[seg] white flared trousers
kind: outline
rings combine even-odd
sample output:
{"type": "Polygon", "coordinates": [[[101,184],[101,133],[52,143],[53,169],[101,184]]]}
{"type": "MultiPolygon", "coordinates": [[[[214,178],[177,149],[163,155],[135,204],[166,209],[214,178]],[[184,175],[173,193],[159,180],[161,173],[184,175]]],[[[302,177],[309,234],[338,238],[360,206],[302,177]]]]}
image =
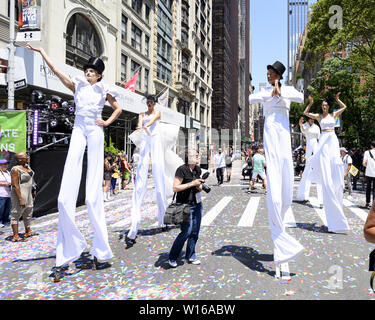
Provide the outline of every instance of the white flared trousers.
{"type": "Polygon", "coordinates": [[[329,231],[341,231],[350,229],[346,218],[343,211],[343,193],[344,171],[344,165],[340,157],[339,142],[335,133],[336,132],[322,132],[320,136],[318,148],[316,152],[311,159],[312,173],[311,178],[313,182],[320,183],[322,187],[324,207],[329,231]]]}
{"type": "MultiPolygon", "coordinates": [[[[297,193],[297,200],[301,200],[301,201],[310,199],[309,198],[311,185],[311,181],[310,177],[312,168],[310,161],[312,155],[316,152],[318,145],[317,139],[308,139],[306,145],[306,164],[305,169],[303,173],[297,193]]],[[[319,204],[323,204],[322,186],[318,184],[316,184],[317,192],[317,197],[319,204]]]]}
{"type": "Polygon", "coordinates": [[[144,135],[143,139],[140,145],[140,159],[137,170],[135,187],[134,188],[132,198],[131,225],[129,232],[127,236],[131,239],[135,239],[138,232],[139,226],[141,219],[141,208],[147,188],[148,171],[150,160],[151,158],[152,171],[156,192],[156,198],[158,210],[158,226],[164,226],[164,219],[165,211],[168,205],[166,195],[166,191],[164,169],[164,156],[160,137],[157,133],[157,135],[148,136],[144,135]]]}
{"type": "Polygon", "coordinates": [[[104,141],[103,128],[96,125],[94,119],[77,116],[75,122],[64,170],[58,201],[59,216],[56,255],[56,266],[62,266],[78,259],[87,246],[85,239],[79,230],[75,222],[76,206],[82,174],[82,164],[86,146],[88,147],[87,158],[86,197],[86,202],[89,219],[94,231],[94,235],[92,247],[90,254],[96,257],[100,260],[106,260],[111,259],[113,255],[109,244],[104,209],[102,188],[104,165],[104,141]]]}
{"type": "Polygon", "coordinates": [[[267,204],[269,220],[274,247],[274,260],[276,264],[286,262],[294,258],[302,252],[304,248],[299,242],[287,233],[283,222],[287,211],[292,203],[294,177],[291,147],[291,140],[289,128],[289,119],[287,111],[281,110],[270,114],[266,116],[264,131],[264,138],[265,152],[267,164],[267,179],[268,183],[267,204]]]}

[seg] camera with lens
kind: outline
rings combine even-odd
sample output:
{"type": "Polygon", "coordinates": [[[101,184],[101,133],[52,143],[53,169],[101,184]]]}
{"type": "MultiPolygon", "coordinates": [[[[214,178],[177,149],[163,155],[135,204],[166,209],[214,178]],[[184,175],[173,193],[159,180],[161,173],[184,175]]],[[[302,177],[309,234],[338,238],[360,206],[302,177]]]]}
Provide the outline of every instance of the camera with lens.
{"type": "Polygon", "coordinates": [[[207,172],[203,174],[201,182],[203,191],[206,191],[204,192],[208,193],[212,190],[211,189],[208,185],[203,182],[203,180],[206,180],[209,176],[210,174],[207,170],[207,172]]]}

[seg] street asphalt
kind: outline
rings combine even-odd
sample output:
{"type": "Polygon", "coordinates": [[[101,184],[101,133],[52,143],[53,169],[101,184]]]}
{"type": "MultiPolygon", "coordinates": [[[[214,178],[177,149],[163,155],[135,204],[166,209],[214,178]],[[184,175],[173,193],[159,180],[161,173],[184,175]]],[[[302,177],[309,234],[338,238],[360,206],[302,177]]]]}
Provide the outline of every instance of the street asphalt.
{"type": "MultiPolygon", "coordinates": [[[[24,242],[12,243],[10,239],[11,231],[9,227],[0,229],[0,300],[26,299],[34,300],[59,299],[170,300],[322,300],[333,299],[338,300],[375,299],[369,283],[368,256],[375,246],[364,241],[363,226],[369,210],[361,208],[364,203],[364,192],[355,191],[352,198],[344,200],[344,212],[349,222],[351,230],[345,233],[336,234],[328,233],[322,228],[325,219],[324,210],[319,208],[314,201],[317,188],[312,187],[311,202],[306,204],[293,202],[292,209],[288,214],[288,232],[305,247],[304,253],[288,264],[292,279],[275,279],[275,266],[273,262],[273,249],[267,214],[265,192],[259,183],[253,193],[247,193],[248,181],[243,180],[241,174],[242,161],[235,161],[232,180],[217,187],[214,173],[207,182],[213,190],[208,194],[203,194],[203,220],[196,251],[201,265],[188,264],[179,259],[177,268],[170,268],[167,263],[169,250],[180,229],[175,227],[165,232],[155,227],[157,210],[152,182],[145,197],[141,228],[135,246],[125,249],[124,238],[130,224],[131,190],[123,191],[112,201],[105,203],[106,216],[110,242],[114,255],[112,268],[100,271],[78,269],[72,263],[65,278],[59,283],[53,283],[49,275],[54,264],[58,213],[34,219],[32,223],[32,229],[40,234],[24,242]]],[[[77,222],[88,243],[88,252],[91,245],[93,232],[88,221],[86,207],[77,208],[77,222]]],[[[299,181],[296,177],[295,186],[295,196],[299,181]]]]}

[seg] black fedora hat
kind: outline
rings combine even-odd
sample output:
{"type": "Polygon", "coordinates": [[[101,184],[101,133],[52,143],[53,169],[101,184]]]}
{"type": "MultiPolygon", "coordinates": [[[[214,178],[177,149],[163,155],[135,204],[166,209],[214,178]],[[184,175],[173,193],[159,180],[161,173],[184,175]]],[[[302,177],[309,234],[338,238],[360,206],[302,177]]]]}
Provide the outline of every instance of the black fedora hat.
{"type": "Polygon", "coordinates": [[[282,76],[286,69],[286,68],[280,61],[276,61],[273,65],[269,65],[267,66],[267,70],[271,68],[275,70],[280,76],[280,80],[283,79],[283,76],[282,76]]]}
{"type": "Polygon", "coordinates": [[[88,69],[89,68],[95,69],[99,74],[102,74],[105,69],[105,66],[103,60],[99,58],[97,58],[93,57],[89,59],[88,63],[84,66],[84,70],[88,69]]]}

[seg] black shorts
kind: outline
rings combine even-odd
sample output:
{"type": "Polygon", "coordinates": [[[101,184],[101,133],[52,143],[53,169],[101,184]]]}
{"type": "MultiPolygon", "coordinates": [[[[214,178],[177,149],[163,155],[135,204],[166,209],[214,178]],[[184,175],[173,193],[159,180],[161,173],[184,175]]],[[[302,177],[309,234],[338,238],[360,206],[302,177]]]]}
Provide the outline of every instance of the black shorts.
{"type": "Polygon", "coordinates": [[[230,168],[231,169],[232,168],[232,164],[228,165],[226,165],[226,168],[230,168]]]}

